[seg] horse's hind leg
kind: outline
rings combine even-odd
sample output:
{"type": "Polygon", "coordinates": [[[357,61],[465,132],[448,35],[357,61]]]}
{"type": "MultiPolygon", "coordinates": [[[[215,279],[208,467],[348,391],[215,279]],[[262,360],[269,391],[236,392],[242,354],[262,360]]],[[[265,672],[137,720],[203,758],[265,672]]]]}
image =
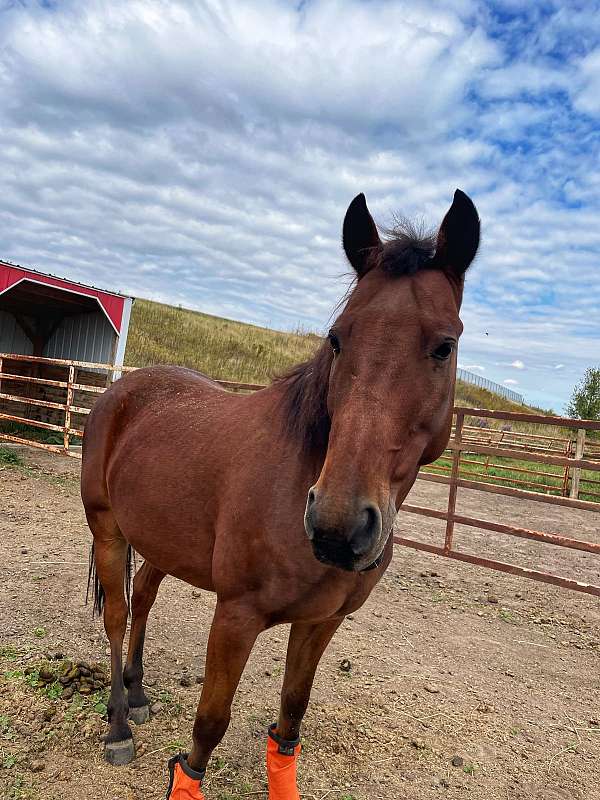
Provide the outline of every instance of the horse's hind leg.
{"type": "Polygon", "coordinates": [[[143,672],[143,652],[147,618],[156,598],[159,586],[166,574],[145,562],[137,572],[133,581],[132,608],[132,617],[126,666],[123,675],[124,683],[128,691],[129,718],[137,724],[145,722],[149,716],[149,703],[142,686],[143,672]]]}
{"type": "Polygon", "coordinates": [[[135,755],[132,733],[127,721],[128,705],[123,681],[122,650],[127,621],[128,609],[124,590],[125,586],[128,545],[118,527],[110,510],[88,513],[88,522],[94,535],[94,553],[97,575],[104,593],[104,626],[110,644],[111,656],[111,687],[108,705],[109,731],[105,739],[105,759],[116,766],[129,763],[135,755]]]}

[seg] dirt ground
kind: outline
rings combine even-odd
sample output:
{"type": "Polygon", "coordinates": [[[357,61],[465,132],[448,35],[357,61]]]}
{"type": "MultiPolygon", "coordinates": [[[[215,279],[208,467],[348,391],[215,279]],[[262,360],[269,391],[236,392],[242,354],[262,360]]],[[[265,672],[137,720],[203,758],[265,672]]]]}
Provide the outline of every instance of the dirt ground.
{"type": "MultiPolygon", "coordinates": [[[[363,609],[346,620],[323,659],[303,729],[304,745],[299,776],[302,797],[317,800],[428,800],[432,798],[486,800],[594,800],[600,797],[600,604],[593,597],[398,548],[390,569],[363,609]],[[349,673],[339,668],[344,658],[350,662],[349,673]]],[[[49,689],[36,688],[25,670],[56,654],[73,660],[108,661],[103,627],[84,603],[90,537],[78,495],[78,462],[23,449],[26,466],[0,468],[0,795],[8,800],[84,800],[152,800],[165,797],[167,757],[189,745],[214,598],[174,580],[164,582],[150,622],[145,661],[147,690],[155,704],[152,720],[134,730],[138,756],[131,766],[111,769],[102,758],[103,698],[62,700],[49,689]]],[[[207,800],[266,797],[264,764],[265,730],[277,715],[287,631],[282,626],[261,636],[236,695],[230,730],[212,760],[206,783],[207,800]]],[[[598,515],[459,489],[459,512],[599,541],[598,515]]],[[[468,550],[544,568],[598,584],[600,563],[594,556],[468,529],[458,529],[458,544],[468,550]]],[[[403,534],[432,540],[442,538],[442,523],[402,512],[396,525],[403,534]]],[[[447,489],[418,481],[410,502],[444,508],[447,489]]]]}

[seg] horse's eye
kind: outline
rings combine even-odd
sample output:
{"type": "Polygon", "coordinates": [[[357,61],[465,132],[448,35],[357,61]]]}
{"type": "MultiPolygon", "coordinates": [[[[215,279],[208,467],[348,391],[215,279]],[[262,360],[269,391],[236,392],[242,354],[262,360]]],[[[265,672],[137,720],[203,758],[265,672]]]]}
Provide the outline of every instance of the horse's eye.
{"type": "Polygon", "coordinates": [[[331,331],[328,335],[328,340],[335,355],[339,354],[340,350],[340,343],[338,338],[336,334],[331,331]]]}
{"type": "Polygon", "coordinates": [[[452,353],[454,349],[454,344],[451,342],[445,342],[437,348],[432,352],[433,357],[439,360],[447,360],[452,353]]]}

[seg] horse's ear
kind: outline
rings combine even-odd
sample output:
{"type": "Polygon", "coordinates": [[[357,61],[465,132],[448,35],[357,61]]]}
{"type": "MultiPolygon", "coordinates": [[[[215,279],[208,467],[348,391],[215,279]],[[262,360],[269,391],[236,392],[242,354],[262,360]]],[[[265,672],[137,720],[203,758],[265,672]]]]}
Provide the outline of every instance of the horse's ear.
{"type": "Polygon", "coordinates": [[[434,263],[440,268],[449,272],[460,280],[476,255],[480,238],[480,220],[476,209],[470,198],[458,188],[454,195],[453,203],[445,216],[438,233],[434,263]]]}
{"type": "Polygon", "coordinates": [[[375,223],[367,207],[365,197],[362,192],[351,201],[345,216],[343,226],[343,245],[347,258],[357,274],[359,279],[370,270],[374,263],[373,255],[377,250],[381,249],[382,245],[375,223]]]}

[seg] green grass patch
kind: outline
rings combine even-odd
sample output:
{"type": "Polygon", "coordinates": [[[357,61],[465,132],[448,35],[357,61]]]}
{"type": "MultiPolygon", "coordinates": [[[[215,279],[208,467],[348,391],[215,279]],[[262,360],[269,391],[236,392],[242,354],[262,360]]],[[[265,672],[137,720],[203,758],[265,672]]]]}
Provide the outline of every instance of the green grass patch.
{"type": "Polygon", "coordinates": [[[0,446],[0,465],[13,466],[21,466],[23,463],[23,461],[19,454],[14,450],[8,447],[0,446]]]}

